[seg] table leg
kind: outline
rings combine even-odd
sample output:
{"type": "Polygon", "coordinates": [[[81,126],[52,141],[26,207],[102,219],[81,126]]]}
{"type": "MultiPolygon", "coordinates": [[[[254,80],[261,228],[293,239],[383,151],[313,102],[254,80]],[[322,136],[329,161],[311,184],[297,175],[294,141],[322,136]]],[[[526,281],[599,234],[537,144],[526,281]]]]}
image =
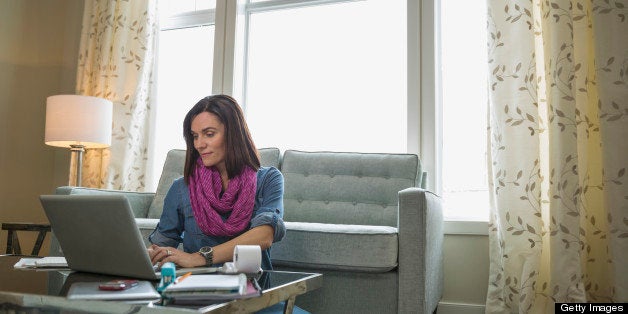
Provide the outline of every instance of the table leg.
{"type": "Polygon", "coordinates": [[[7,245],[6,254],[21,254],[21,250],[18,238],[17,236],[17,232],[13,230],[8,230],[7,245]]]}
{"type": "Polygon", "coordinates": [[[31,255],[36,256],[38,255],[44,240],[47,233],[47,231],[41,230],[43,231],[39,231],[38,237],[32,251],[31,255]]]}
{"type": "Polygon", "coordinates": [[[293,296],[291,297],[285,301],[284,308],[284,314],[292,314],[295,302],[296,296],[293,296]]]}

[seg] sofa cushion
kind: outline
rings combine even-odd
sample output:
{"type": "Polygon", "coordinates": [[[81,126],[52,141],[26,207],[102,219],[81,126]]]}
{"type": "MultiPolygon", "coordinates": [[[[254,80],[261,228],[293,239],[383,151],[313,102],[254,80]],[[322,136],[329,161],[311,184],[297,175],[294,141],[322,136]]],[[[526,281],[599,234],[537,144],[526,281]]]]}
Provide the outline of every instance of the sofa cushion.
{"type": "Polygon", "coordinates": [[[398,247],[398,239],[397,228],[386,226],[348,225],[297,222],[285,222],[287,232],[282,241],[273,244],[271,254],[273,265],[305,268],[343,270],[369,272],[387,272],[397,267],[398,247]]]}
{"type": "Polygon", "coordinates": [[[57,189],[56,194],[86,195],[122,195],[126,197],[136,218],[141,218],[146,217],[148,211],[149,205],[152,201],[155,193],[145,192],[134,192],[114,190],[95,189],[91,188],[73,187],[61,187],[57,189]]]}
{"type": "MultiPolygon", "coordinates": [[[[168,152],[157,188],[155,193],[155,197],[149,208],[147,218],[160,218],[161,216],[164,200],[167,193],[174,180],[183,176],[183,172],[185,164],[185,159],[186,151],[182,149],[173,149],[168,152]]],[[[265,166],[279,168],[280,156],[279,148],[263,148],[258,150],[260,155],[260,162],[262,166],[265,166]]]]}
{"type": "Polygon", "coordinates": [[[348,224],[397,226],[397,195],[400,190],[416,186],[418,173],[420,168],[418,156],[413,154],[338,153],[328,152],[306,152],[289,150],[284,153],[281,169],[285,182],[284,205],[285,210],[284,221],[348,224]]]}

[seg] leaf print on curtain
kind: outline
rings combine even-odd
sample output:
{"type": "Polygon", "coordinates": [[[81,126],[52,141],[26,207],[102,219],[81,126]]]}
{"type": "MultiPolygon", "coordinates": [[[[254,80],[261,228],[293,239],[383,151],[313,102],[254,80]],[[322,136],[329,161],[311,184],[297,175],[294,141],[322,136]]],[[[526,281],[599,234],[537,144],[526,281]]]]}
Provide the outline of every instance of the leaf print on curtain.
{"type": "Polygon", "coordinates": [[[85,2],[77,78],[77,94],[102,97],[110,100],[114,103],[113,113],[112,146],[108,149],[87,151],[83,171],[83,185],[89,187],[139,191],[143,191],[145,186],[144,175],[146,168],[149,117],[157,26],[156,1],[143,0],[123,1],[90,0],[85,2]]]}
{"type": "Polygon", "coordinates": [[[489,185],[491,192],[491,210],[489,226],[490,258],[489,286],[486,307],[486,313],[530,313],[553,312],[555,302],[628,302],[628,296],[628,227],[628,84],[628,22],[625,17],[628,12],[626,1],[502,1],[490,0],[488,16],[489,46],[489,185]]]}

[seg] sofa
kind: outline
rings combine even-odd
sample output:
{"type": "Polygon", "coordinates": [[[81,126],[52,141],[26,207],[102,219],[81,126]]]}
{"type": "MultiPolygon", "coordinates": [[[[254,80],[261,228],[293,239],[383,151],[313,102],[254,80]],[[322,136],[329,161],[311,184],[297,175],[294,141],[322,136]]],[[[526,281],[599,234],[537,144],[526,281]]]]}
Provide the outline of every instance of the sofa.
{"type": "MultiPolygon", "coordinates": [[[[313,313],[430,313],[435,311],[443,292],[443,221],[441,201],[438,196],[424,189],[426,174],[422,172],[418,156],[411,154],[393,154],[287,151],[282,154],[278,148],[259,149],[262,165],[276,167],[284,175],[284,219],[287,230],[285,238],[273,244],[271,251],[272,266],[278,270],[323,273],[323,287],[298,297],[295,305],[313,313]]],[[[127,196],[135,215],[137,224],[148,246],[147,237],[155,227],[160,217],[164,198],[172,182],[182,174],[185,157],[185,150],[171,150],[168,155],[155,193],[118,191],[75,187],[58,187],[56,194],[121,194],[127,196]]],[[[62,255],[53,235],[51,255],[62,255]]]]}

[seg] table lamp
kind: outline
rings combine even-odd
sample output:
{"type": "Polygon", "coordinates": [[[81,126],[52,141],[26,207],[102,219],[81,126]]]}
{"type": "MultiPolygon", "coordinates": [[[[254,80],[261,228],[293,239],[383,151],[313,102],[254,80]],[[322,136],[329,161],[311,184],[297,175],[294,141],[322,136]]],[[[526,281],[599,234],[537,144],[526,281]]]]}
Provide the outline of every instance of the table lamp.
{"type": "Polygon", "coordinates": [[[77,95],[58,95],[47,97],[45,133],[45,144],[52,146],[70,148],[76,165],[76,179],[74,185],[71,181],[69,185],[81,186],[82,166],[83,154],[86,148],[105,148],[111,146],[113,103],[108,100],[96,97],[77,95]]]}

